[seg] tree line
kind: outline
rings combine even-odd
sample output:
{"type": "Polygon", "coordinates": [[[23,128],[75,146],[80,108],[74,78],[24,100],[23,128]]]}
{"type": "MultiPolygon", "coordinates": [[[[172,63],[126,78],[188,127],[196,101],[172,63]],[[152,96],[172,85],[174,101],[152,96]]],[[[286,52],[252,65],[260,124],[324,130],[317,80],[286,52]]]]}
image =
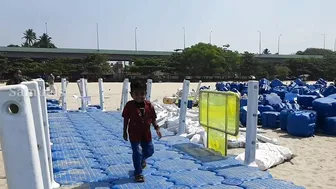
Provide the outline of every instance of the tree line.
{"type": "MultiPolygon", "coordinates": [[[[151,73],[158,71],[162,71],[166,73],[188,76],[224,76],[224,78],[235,80],[245,80],[253,76],[258,79],[262,78],[275,79],[273,78],[286,79],[293,79],[304,74],[309,75],[309,79],[314,80],[321,78],[332,80],[336,79],[336,53],[330,50],[323,49],[309,48],[304,51],[298,51],[296,55],[322,55],[323,59],[312,58],[288,59],[284,61],[272,62],[256,59],[254,53],[245,52],[241,54],[236,51],[229,50],[227,45],[220,47],[214,45],[202,43],[197,44],[185,49],[180,53],[175,53],[167,59],[161,59],[157,60],[149,59],[135,59],[133,64],[127,69],[131,72],[138,72],[144,75],[151,75],[151,73]]],[[[264,49],[265,54],[270,54],[269,49],[264,49]]]]}
{"type": "MultiPolygon", "coordinates": [[[[308,79],[315,80],[321,77],[328,80],[334,80],[336,71],[336,53],[330,50],[309,48],[304,51],[298,51],[296,55],[323,55],[322,59],[307,58],[297,59],[290,59],[280,62],[268,61],[256,59],[254,54],[248,52],[240,53],[229,49],[229,45],[218,46],[204,43],[199,43],[181,50],[177,49],[175,53],[170,56],[159,58],[134,58],[129,65],[120,63],[111,64],[108,60],[106,56],[99,54],[90,55],[84,59],[80,60],[72,59],[63,59],[33,60],[28,57],[23,59],[9,59],[4,55],[0,55],[0,78],[5,79],[11,76],[12,71],[19,69],[28,77],[34,78],[42,75],[45,73],[52,73],[57,76],[66,77],[72,81],[84,76],[95,80],[100,77],[104,77],[108,81],[121,81],[125,77],[131,77],[135,78],[139,76],[165,81],[174,76],[176,80],[181,80],[187,76],[198,78],[210,76],[217,78],[232,80],[245,80],[252,76],[258,79],[263,78],[274,79],[272,78],[287,79],[292,79],[300,75],[305,74],[309,75],[308,79]]],[[[57,48],[52,42],[51,37],[44,33],[38,39],[33,29],[29,29],[24,32],[22,47],[49,48],[57,48]]],[[[265,49],[263,54],[270,54],[269,50],[265,49]]],[[[14,45],[8,45],[18,47],[14,45]]]]}

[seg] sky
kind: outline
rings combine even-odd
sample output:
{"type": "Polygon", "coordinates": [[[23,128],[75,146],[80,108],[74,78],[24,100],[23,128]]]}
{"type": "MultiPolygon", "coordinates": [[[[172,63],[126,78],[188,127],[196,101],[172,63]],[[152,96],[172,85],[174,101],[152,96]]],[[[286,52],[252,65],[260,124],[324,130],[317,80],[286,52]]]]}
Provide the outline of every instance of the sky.
{"type": "Polygon", "coordinates": [[[336,34],[335,0],[0,0],[0,46],[6,46],[11,43],[20,45],[23,41],[22,37],[25,30],[31,28],[36,32],[38,36],[45,32],[47,22],[47,31],[55,45],[59,48],[82,48],[93,49],[97,48],[97,37],[96,22],[99,27],[99,49],[135,50],[135,30],[137,26],[137,44],[138,50],[162,51],[171,51],[178,48],[183,48],[184,40],[184,26],[185,30],[186,47],[200,42],[210,43],[210,34],[212,43],[219,46],[230,43],[230,49],[242,52],[247,51],[257,53],[259,49],[259,30],[262,35],[262,49],[267,48],[273,53],[278,52],[278,36],[282,34],[280,41],[280,54],[291,54],[309,47],[324,48],[324,38],[322,34],[325,34],[325,47],[333,50],[336,34]]]}

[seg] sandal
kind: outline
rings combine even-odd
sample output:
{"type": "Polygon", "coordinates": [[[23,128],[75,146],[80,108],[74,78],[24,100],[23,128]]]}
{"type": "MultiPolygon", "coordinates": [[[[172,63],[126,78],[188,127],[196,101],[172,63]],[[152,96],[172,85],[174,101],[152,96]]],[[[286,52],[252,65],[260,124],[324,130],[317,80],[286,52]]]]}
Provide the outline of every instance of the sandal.
{"type": "Polygon", "coordinates": [[[146,168],[147,165],[145,160],[143,160],[141,165],[143,170],[145,168],[146,168]]]}
{"type": "Polygon", "coordinates": [[[141,183],[145,181],[144,178],[144,176],[140,174],[135,176],[135,181],[141,183]]]}

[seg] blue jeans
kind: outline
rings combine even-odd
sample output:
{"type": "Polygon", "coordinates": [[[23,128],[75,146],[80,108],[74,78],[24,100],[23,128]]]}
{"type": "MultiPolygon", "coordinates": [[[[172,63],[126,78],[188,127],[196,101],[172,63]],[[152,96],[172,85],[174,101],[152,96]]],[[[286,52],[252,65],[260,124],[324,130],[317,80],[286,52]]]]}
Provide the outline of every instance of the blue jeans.
{"type": "Polygon", "coordinates": [[[135,169],[134,174],[134,176],[141,174],[142,174],[142,162],[153,155],[154,151],[154,147],[152,142],[145,142],[141,141],[143,142],[131,142],[131,145],[133,153],[132,157],[133,159],[133,164],[135,169]],[[142,151],[140,148],[141,145],[142,151]]]}

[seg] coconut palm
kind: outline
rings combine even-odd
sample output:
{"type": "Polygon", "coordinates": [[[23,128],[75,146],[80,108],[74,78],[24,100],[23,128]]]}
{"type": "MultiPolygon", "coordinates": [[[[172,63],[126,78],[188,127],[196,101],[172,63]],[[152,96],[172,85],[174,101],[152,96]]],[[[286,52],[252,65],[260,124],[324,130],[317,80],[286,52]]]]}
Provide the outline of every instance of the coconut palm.
{"type": "Polygon", "coordinates": [[[25,43],[23,44],[25,44],[29,45],[27,46],[30,47],[35,43],[36,39],[36,33],[32,30],[34,29],[29,29],[27,30],[23,33],[24,37],[23,35],[22,39],[25,39],[25,43]]]}
{"type": "Polygon", "coordinates": [[[43,35],[39,37],[38,41],[33,45],[34,47],[43,48],[56,48],[56,47],[51,41],[52,38],[45,33],[43,33],[43,35]]]}

